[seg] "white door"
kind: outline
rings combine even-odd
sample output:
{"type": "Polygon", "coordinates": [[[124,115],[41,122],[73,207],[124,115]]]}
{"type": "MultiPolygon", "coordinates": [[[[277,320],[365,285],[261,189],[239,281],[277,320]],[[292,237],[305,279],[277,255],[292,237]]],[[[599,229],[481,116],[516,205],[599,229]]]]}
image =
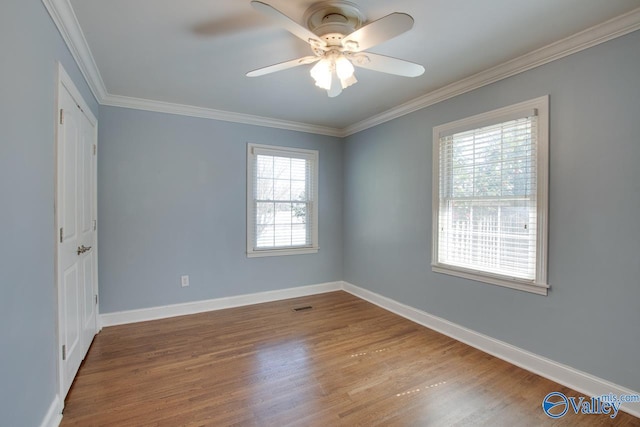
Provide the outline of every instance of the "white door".
{"type": "Polygon", "coordinates": [[[83,338],[82,342],[83,356],[87,352],[97,330],[97,256],[96,237],[97,231],[96,210],[97,206],[96,193],[96,182],[97,136],[96,129],[87,116],[82,114],[81,138],[78,153],[80,157],[80,179],[78,180],[80,192],[79,201],[80,215],[79,228],[80,246],[86,248],[84,253],[80,254],[79,260],[82,264],[81,270],[85,277],[80,281],[84,284],[83,292],[84,302],[81,306],[83,310],[82,323],[82,332],[83,338]]]}
{"type": "Polygon", "coordinates": [[[56,198],[58,317],[58,330],[60,349],[59,367],[60,375],[61,401],[64,399],[97,330],[97,298],[96,203],[96,121],[86,107],[82,108],[84,102],[66,74],[60,67],[60,79],[58,87],[58,109],[56,198]]]}

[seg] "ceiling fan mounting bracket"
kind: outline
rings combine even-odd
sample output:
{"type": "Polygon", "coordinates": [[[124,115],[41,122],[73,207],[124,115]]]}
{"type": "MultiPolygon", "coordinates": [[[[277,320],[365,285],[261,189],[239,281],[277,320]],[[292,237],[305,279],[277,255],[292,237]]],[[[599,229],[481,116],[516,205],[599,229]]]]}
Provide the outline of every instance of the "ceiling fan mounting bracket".
{"type": "Polygon", "coordinates": [[[353,32],[361,27],[365,21],[365,17],[354,3],[346,1],[325,1],[314,4],[308,8],[304,15],[304,20],[309,30],[323,39],[330,46],[339,46],[343,37],[353,32]]]}

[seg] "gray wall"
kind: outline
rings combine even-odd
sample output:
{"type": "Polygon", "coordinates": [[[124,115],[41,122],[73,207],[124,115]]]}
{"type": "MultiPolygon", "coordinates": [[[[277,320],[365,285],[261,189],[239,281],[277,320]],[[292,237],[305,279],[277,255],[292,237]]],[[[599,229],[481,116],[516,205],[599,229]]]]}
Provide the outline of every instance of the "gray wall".
{"type": "Polygon", "coordinates": [[[337,138],[218,121],[101,106],[99,130],[99,278],[102,313],[231,296],[342,280],[342,143],[337,138]],[[247,142],[295,147],[319,150],[319,254],[257,258],[246,258],[246,158],[247,142]],[[179,277],[184,274],[190,275],[190,287],[181,288],[179,277]]]}
{"type": "Polygon", "coordinates": [[[640,31],[438,104],[348,137],[345,150],[344,280],[538,354],[636,390],[640,390],[640,370],[638,366],[640,340],[640,31]],[[431,154],[433,126],[550,93],[550,169],[549,296],[545,297],[431,272],[431,154]]]}
{"type": "Polygon", "coordinates": [[[0,5],[0,127],[2,134],[0,146],[0,284],[2,291],[0,302],[0,424],[10,426],[35,426],[40,424],[57,392],[56,297],[54,285],[54,152],[56,60],[61,61],[94,112],[98,112],[97,105],[44,6],[40,0],[3,0],[0,5]]]}

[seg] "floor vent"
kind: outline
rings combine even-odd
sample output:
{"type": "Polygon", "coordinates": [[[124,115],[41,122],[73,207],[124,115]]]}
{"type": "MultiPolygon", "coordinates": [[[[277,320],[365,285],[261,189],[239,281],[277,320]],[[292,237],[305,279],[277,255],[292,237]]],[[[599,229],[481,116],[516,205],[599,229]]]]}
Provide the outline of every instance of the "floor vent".
{"type": "Polygon", "coordinates": [[[311,306],[305,306],[301,307],[293,308],[293,311],[297,312],[301,311],[310,310],[314,307],[311,306]]]}

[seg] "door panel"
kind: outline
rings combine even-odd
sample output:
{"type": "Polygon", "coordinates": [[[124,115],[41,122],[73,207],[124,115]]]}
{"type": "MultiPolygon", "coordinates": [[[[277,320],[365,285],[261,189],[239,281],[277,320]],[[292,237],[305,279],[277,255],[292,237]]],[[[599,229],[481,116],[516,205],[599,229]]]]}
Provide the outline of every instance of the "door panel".
{"type": "Polygon", "coordinates": [[[65,308],[64,313],[64,322],[66,326],[64,336],[64,348],[66,367],[64,374],[69,385],[71,383],[82,360],[82,356],[80,347],[82,337],[80,328],[82,315],[80,307],[81,303],[80,297],[81,293],[77,264],[73,264],[68,271],[65,272],[63,280],[63,292],[66,297],[64,301],[65,308]]]}
{"type": "Polygon", "coordinates": [[[62,345],[62,375],[65,394],[73,380],[83,358],[82,349],[82,311],[80,306],[83,301],[82,294],[84,288],[82,266],[78,261],[77,249],[80,245],[79,226],[79,204],[80,188],[79,183],[82,177],[79,150],[81,146],[81,125],[74,100],[67,91],[61,91],[59,100],[62,110],[58,134],[59,163],[58,168],[60,181],[58,195],[61,199],[58,204],[61,208],[58,212],[58,222],[62,224],[61,241],[58,248],[59,271],[62,275],[59,281],[59,309],[62,314],[60,322],[62,345]]]}
{"type": "Polygon", "coordinates": [[[95,260],[94,251],[93,249],[82,259],[84,277],[83,281],[84,287],[83,294],[84,298],[83,307],[83,326],[82,330],[83,340],[83,354],[86,354],[91,344],[93,337],[96,332],[96,309],[97,307],[95,299],[94,278],[96,276],[95,271],[95,260]]]}
{"type": "Polygon", "coordinates": [[[94,152],[96,129],[83,114],[79,152],[82,160],[82,178],[79,184],[81,188],[81,219],[80,236],[81,244],[90,249],[81,255],[84,276],[83,281],[84,306],[83,321],[83,354],[88,351],[97,327],[97,306],[95,298],[97,293],[95,285],[97,256],[96,244],[94,225],[96,200],[95,183],[96,159],[94,152]]]}
{"type": "Polygon", "coordinates": [[[94,150],[97,136],[95,121],[90,119],[81,109],[77,91],[70,83],[60,80],[58,90],[58,107],[59,115],[57,139],[56,217],[58,244],[57,248],[58,318],[58,332],[61,349],[59,363],[60,387],[63,401],[97,330],[97,309],[96,305],[97,285],[97,253],[95,247],[97,242],[95,225],[96,215],[96,158],[94,150]]]}

